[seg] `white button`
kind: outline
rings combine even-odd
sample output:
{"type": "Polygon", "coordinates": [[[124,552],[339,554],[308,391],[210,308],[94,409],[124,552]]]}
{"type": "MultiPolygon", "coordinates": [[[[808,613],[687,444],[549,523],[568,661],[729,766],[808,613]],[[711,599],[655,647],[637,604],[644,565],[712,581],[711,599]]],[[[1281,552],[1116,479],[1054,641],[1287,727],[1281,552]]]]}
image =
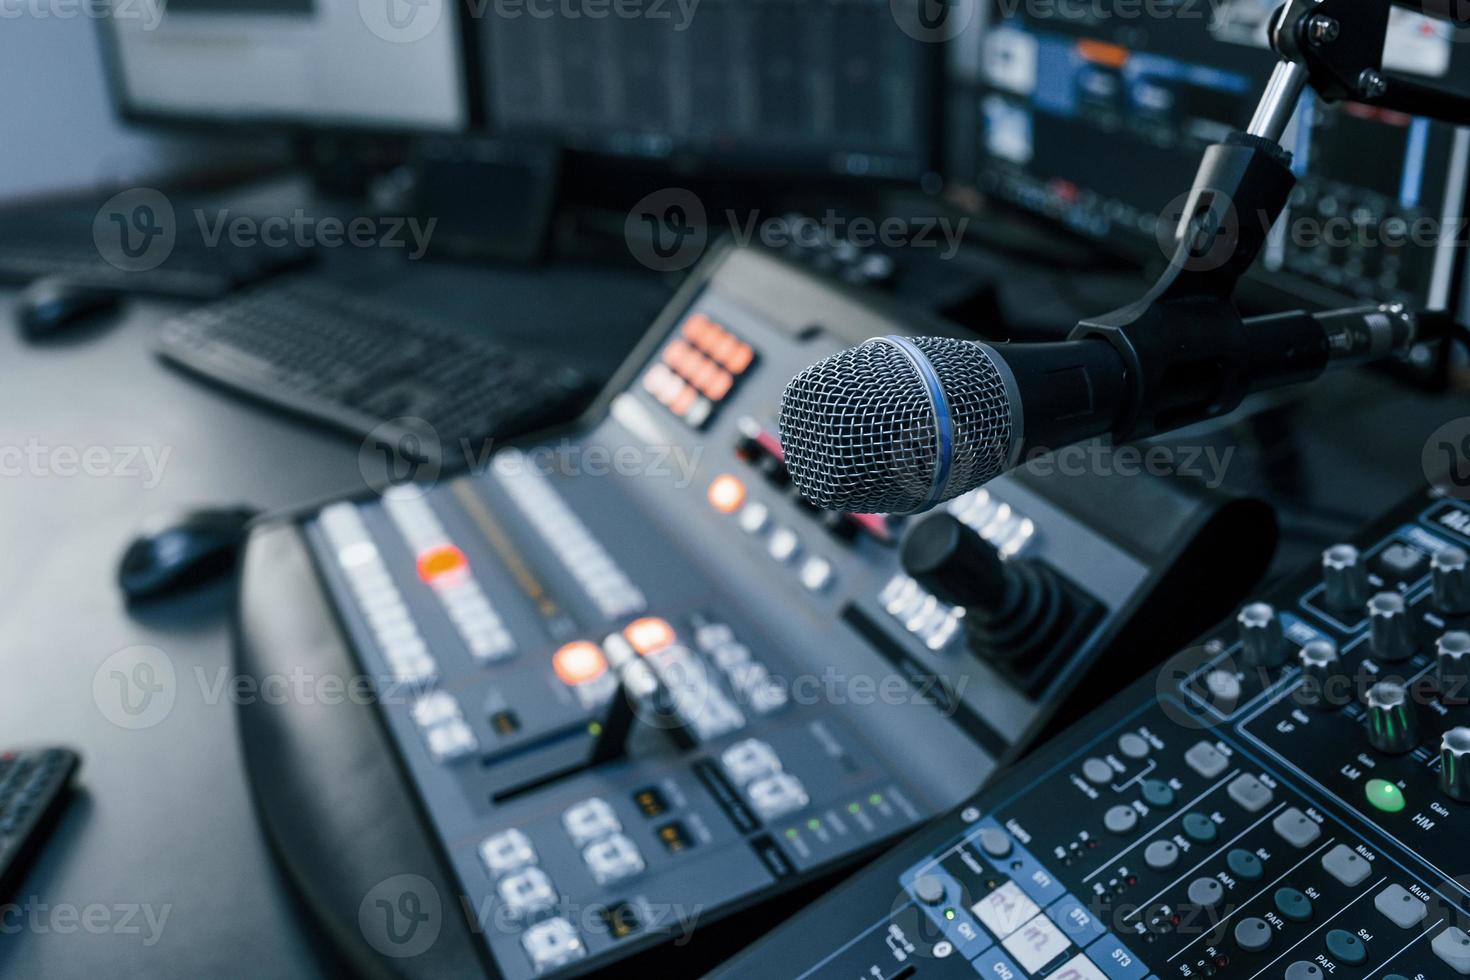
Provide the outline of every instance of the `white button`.
{"type": "Polygon", "coordinates": [[[785,527],[774,530],[768,543],[768,551],[771,557],[781,562],[785,562],[791,559],[796,553],[800,544],[799,539],[795,532],[785,527]]]}
{"type": "Polygon", "coordinates": [[[624,835],[616,834],[588,846],[583,853],[584,860],[597,882],[604,885],[636,874],[644,870],[644,862],[635,844],[624,835]]]}
{"type": "Polygon", "coordinates": [[[1106,975],[1094,964],[1081,954],[1068,961],[1059,969],[1055,975],[1060,980],[1107,980],[1106,975]]]}
{"type": "Polygon", "coordinates": [[[770,820],[808,805],[809,799],[800,781],[789,773],[780,772],[752,783],[746,790],[748,798],[763,820],[770,820]]]}
{"type": "Polygon", "coordinates": [[[429,750],[439,762],[449,762],[475,752],[478,748],[478,742],[469,726],[462,719],[456,718],[427,729],[426,739],[429,750]]]}
{"type": "Polygon", "coordinates": [[[755,780],[782,771],[782,765],[778,756],[768,744],[760,739],[749,738],[730,746],[721,754],[721,763],[727,775],[740,787],[755,780]]]}
{"type": "Polygon", "coordinates": [[[696,644],[703,652],[709,652],[723,646],[733,643],[735,638],[732,630],[727,624],[719,623],[710,623],[698,627],[695,633],[696,644]]]}
{"type": "Polygon", "coordinates": [[[754,534],[759,532],[765,527],[769,517],[768,507],[758,502],[750,501],[743,507],[738,517],[738,524],[743,531],[754,534]]]}
{"type": "Polygon", "coordinates": [[[996,937],[1003,940],[1019,929],[1040,912],[1039,906],[1021,891],[1018,885],[1013,880],[989,893],[971,907],[972,914],[996,937]]]}
{"type": "Polygon", "coordinates": [[[567,920],[561,917],[554,917],[527,929],[521,940],[524,949],[538,972],[544,972],[585,956],[585,949],[574,928],[567,920]]]}
{"type": "Polygon", "coordinates": [[[811,557],[803,565],[800,572],[800,580],[803,586],[812,592],[819,592],[825,589],[832,579],[832,568],[829,562],[819,557],[811,557]]]}
{"type": "Polygon", "coordinates": [[[488,837],[481,843],[479,851],[482,860],[491,876],[498,877],[519,870],[536,862],[536,855],[530,841],[522,831],[513,828],[488,837]]]}
{"type": "Polygon", "coordinates": [[[1070,940],[1045,915],[1037,915],[1004,941],[1004,947],[1021,967],[1033,974],[1058,957],[1071,945],[1070,940]]]}
{"type": "Polygon", "coordinates": [[[563,814],[562,821],[565,829],[575,845],[581,847],[601,837],[620,831],[621,825],[611,806],[603,799],[595,797],[583,801],[570,808],[563,814]]]}
{"type": "Polygon", "coordinates": [[[435,691],[416,700],[411,710],[412,716],[419,727],[427,729],[446,721],[462,717],[459,705],[453,696],[444,691],[435,691]]]}
{"type": "Polygon", "coordinates": [[[557,895],[548,875],[538,867],[530,867],[501,880],[496,890],[508,911],[515,916],[526,915],[552,907],[556,903],[557,895]]]}

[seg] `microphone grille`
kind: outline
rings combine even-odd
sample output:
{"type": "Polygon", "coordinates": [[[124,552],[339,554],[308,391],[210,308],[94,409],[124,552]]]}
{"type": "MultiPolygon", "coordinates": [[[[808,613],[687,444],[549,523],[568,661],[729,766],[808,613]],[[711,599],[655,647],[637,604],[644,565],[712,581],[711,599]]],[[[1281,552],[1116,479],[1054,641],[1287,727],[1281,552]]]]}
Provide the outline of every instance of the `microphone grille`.
{"type": "Polygon", "coordinates": [[[797,374],[784,390],[779,424],[786,465],[802,496],[823,509],[854,512],[907,513],[952,498],[994,477],[1007,466],[1012,440],[1012,411],[1004,379],[984,346],[947,337],[908,338],[932,366],[949,407],[952,429],[952,452],[949,475],[936,495],[934,482],[942,457],[934,410],[927,386],[907,354],[893,343],[877,339],[828,357],[797,374]]]}

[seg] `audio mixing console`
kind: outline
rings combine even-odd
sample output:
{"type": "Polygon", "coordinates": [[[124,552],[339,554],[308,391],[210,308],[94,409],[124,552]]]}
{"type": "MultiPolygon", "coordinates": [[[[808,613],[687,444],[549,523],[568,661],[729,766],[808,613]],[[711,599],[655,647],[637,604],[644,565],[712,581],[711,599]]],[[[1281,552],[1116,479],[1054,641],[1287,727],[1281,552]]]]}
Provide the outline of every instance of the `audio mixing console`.
{"type": "Polygon", "coordinates": [[[1468,504],[1426,491],[1360,538],[1326,550],[1320,563],[1228,621],[879,862],[722,971],[725,977],[797,976],[879,980],[978,976],[992,980],[1171,980],[1204,977],[1238,980],[1443,980],[1470,975],[1470,529],[1468,504]]]}
{"type": "Polygon", "coordinates": [[[370,678],[371,704],[245,704],[244,746],[265,825],[308,902],[358,966],[420,976],[482,970],[511,979],[600,969],[638,954],[711,958],[717,920],[833,873],[956,804],[1035,740],[1066,698],[1097,698],[1147,666],[1144,624],[1167,619],[1196,631],[1225,610],[1263,567],[1272,543],[1266,508],[1161,478],[1043,477],[1024,469],[953,502],[924,546],[923,587],[900,560],[901,517],[820,513],[800,503],[789,485],[773,424],[784,382],[801,367],[852,342],[905,329],[893,315],[758,251],[726,249],[698,270],[587,417],[566,431],[498,450],[481,468],[430,487],[411,483],[263,522],[245,555],[239,613],[241,671],[260,677],[296,671],[370,678]],[[371,924],[379,901],[409,920],[432,899],[443,912],[434,943],[410,949],[371,924]],[[380,889],[409,871],[433,893],[403,900],[380,889]],[[971,595],[962,571],[983,565],[997,589],[971,595]],[[1114,650],[1127,650],[1130,665],[1101,668],[1114,650]]]}

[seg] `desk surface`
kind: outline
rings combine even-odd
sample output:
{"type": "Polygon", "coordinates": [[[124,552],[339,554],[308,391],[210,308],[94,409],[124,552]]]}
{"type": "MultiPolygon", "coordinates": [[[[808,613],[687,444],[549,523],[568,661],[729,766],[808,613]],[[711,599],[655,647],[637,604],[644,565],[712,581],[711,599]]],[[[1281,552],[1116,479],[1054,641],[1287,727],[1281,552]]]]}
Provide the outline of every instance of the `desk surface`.
{"type": "MultiPolygon", "coordinates": [[[[81,750],[80,792],[20,888],[0,904],[0,971],[9,976],[88,977],[319,976],[331,966],[302,921],[254,816],[241,759],[231,688],[228,582],[129,614],[113,582],[117,557],[142,520],[177,507],[245,501],[269,509],[362,488],[357,442],[202,384],[159,363],[150,351],[155,325],[184,304],[134,299],[119,320],[37,345],[23,344],[13,324],[13,291],[0,292],[0,361],[8,366],[0,395],[0,658],[0,746],[59,742],[81,750]],[[174,670],[172,708],[148,728],[128,729],[107,658],[139,643],[160,649],[174,670]]],[[[467,319],[494,309],[499,330],[510,340],[549,344],[539,311],[555,310],[566,326],[559,336],[586,367],[607,374],[649,321],[665,296],[657,281],[591,269],[496,272],[425,264],[389,281],[383,292],[457,310],[467,319]]]]}

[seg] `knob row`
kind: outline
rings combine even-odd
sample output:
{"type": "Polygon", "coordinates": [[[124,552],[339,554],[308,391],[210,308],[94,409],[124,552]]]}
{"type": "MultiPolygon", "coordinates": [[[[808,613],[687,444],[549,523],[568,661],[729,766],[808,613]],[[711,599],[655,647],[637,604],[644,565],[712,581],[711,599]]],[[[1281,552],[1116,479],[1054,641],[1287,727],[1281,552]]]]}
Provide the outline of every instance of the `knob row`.
{"type": "MultiPolygon", "coordinates": [[[[1357,548],[1349,544],[1337,544],[1326,549],[1321,557],[1326,604],[1334,610],[1353,612],[1370,599],[1367,563],[1357,548]]],[[[1447,614],[1458,615],[1470,613],[1470,554],[1457,546],[1446,546],[1430,557],[1434,609],[1447,614]]]]}

